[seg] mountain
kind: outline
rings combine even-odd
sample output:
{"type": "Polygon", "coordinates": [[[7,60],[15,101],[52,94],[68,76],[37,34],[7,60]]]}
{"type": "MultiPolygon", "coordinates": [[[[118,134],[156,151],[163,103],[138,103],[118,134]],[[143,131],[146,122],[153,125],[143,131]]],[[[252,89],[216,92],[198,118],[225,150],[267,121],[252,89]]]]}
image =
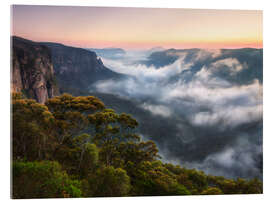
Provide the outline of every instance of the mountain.
{"type": "Polygon", "coordinates": [[[126,54],[125,50],[124,50],[120,48],[108,48],[98,49],[92,48],[94,49],[88,48],[90,49],[85,49],[87,50],[95,52],[98,56],[108,58],[120,58],[125,56],[126,54]]]}
{"type": "Polygon", "coordinates": [[[153,50],[147,58],[146,60],[142,60],[141,63],[146,65],[149,66],[155,66],[156,68],[160,68],[167,65],[171,64],[177,60],[179,58],[179,54],[189,52],[187,53],[191,54],[200,50],[198,49],[184,49],[180,50],[174,49],[168,49],[164,50],[160,49],[153,49],[153,50]]]}
{"type": "Polygon", "coordinates": [[[149,55],[150,55],[155,52],[160,52],[166,50],[164,48],[160,46],[155,46],[157,47],[153,47],[145,52],[149,55]]]}
{"type": "Polygon", "coordinates": [[[57,43],[45,42],[36,42],[18,37],[14,36],[12,39],[12,59],[13,63],[12,76],[12,91],[18,92],[22,92],[29,98],[37,99],[36,100],[41,103],[45,103],[47,99],[64,92],[68,92],[73,94],[82,91],[88,91],[90,85],[98,81],[112,79],[110,80],[115,80],[126,77],[123,75],[112,71],[104,66],[100,58],[95,54],[97,53],[85,49],[72,47],[57,43]]]}
{"type": "Polygon", "coordinates": [[[95,52],[87,50],[81,48],[77,48],[63,45],[63,44],[47,42],[44,42],[40,44],[47,46],[51,50],[52,56],[52,60],[55,71],[55,74],[59,83],[60,90],[68,88],[87,90],[91,84],[99,80],[116,79],[123,77],[123,75],[114,72],[104,66],[100,58],[96,54],[95,52]]]}
{"type": "Polygon", "coordinates": [[[139,62],[148,66],[154,66],[158,69],[164,67],[173,63],[182,57],[184,64],[191,64],[189,70],[185,71],[180,74],[176,74],[167,81],[170,83],[172,83],[180,78],[186,81],[203,68],[212,70],[214,76],[225,79],[235,84],[247,84],[257,78],[261,84],[263,81],[263,49],[247,48],[243,48],[239,49],[218,49],[214,50],[192,49],[170,49],[162,51],[153,52],[146,60],[139,62]],[[231,70],[240,68],[240,64],[243,67],[237,71],[233,74],[232,74],[231,70]],[[214,66],[218,66],[218,68],[214,68],[214,66]]]}
{"type": "Polygon", "coordinates": [[[35,99],[40,103],[44,103],[49,98],[53,97],[58,94],[58,89],[56,83],[50,50],[45,46],[35,42],[18,37],[14,36],[11,40],[12,44],[12,77],[11,86],[13,92],[23,92],[27,97],[35,99]]]}

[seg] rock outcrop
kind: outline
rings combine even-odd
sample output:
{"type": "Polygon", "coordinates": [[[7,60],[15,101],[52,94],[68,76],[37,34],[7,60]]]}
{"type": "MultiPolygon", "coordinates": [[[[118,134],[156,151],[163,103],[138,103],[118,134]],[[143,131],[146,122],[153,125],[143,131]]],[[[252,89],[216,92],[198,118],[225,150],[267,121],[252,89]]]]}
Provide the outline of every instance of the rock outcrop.
{"type": "Polygon", "coordinates": [[[49,98],[53,97],[58,94],[58,90],[54,74],[54,70],[52,62],[50,50],[45,46],[39,43],[28,40],[18,37],[13,36],[12,39],[12,78],[11,83],[12,91],[21,92],[29,98],[36,99],[38,102],[43,103],[49,98]]]}
{"type": "Polygon", "coordinates": [[[57,43],[53,43],[47,42],[49,43],[41,43],[47,46],[50,50],[52,54],[52,60],[57,80],[59,82],[59,86],[60,90],[65,90],[65,92],[67,88],[72,88],[85,91],[89,90],[90,85],[100,80],[114,79],[118,79],[124,76],[123,75],[112,71],[103,65],[101,59],[97,56],[95,52],[86,50],[81,48],[72,47],[57,43]]]}

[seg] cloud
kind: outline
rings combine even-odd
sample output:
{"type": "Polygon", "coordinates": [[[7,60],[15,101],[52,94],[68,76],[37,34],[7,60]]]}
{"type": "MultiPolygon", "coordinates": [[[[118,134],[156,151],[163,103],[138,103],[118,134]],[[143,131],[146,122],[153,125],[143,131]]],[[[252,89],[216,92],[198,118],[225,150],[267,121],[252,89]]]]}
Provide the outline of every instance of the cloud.
{"type": "Polygon", "coordinates": [[[171,162],[169,163],[179,164],[188,168],[195,168],[203,171],[208,174],[219,176],[224,176],[228,178],[245,178],[249,179],[252,177],[262,178],[262,150],[261,143],[257,144],[253,143],[250,138],[252,136],[247,134],[242,134],[242,136],[236,138],[233,144],[227,146],[221,150],[217,152],[213,152],[201,160],[187,160],[176,158],[170,158],[165,152],[163,157],[165,160],[165,162],[171,162]]]}
{"type": "Polygon", "coordinates": [[[196,61],[200,61],[204,60],[208,58],[216,58],[220,56],[221,54],[221,50],[219,49],[200,49],[196,54],[194,59],[192,60],[196,61]]]}
{"type": "Polygon", "coordinates": [[[160,115],[164,117],[168,117],[172,115],[172,114],[171,110],[167,107],[162,105],[153,105],[145,103],[144,102],[141,106],[142,108],[147,110],[151,112],[152,114],[156,115],[160,115]]]}
{"type": "Polygon", "coordinates": [[[210,126],[221,124],[223,126],[219,126],[224,130],[226,128],[231,127],[235,127],[241,124],[251,123],[252,122],[260,120],[262,117],[262,105],[257,105],[259,106],[243,107],[235,107],[220,109],[215,109],[215,111],[211,112],[200,112],[191,117],[191,121],[194,125],[203,126],[207,125],[210,126]]]}
{"type": "Polygon", "coordinates": [[[159,81],[162,79],[170,77],[183,71],[189,68],[191,64],[185,64],[183,60],[185,58],[183,57],[175,61],[174,63],[167,66],[162,67],[158,69],[154,66],[149,66],[149,67],[143,64],[135,64],[124,62],[121,60],[113,60],[104,58],[102,59],[105,66],[116,72],[136,77],[136,79],[140,80],[149,81],[159,81]]]}
{"type": "MultiPolygon", "coordinates": [[[[110,80],[97,82],[94,86],[97,91],[107,93],[119,95],[139,102],[139,107],[149,112],[158,118],[162,126],[154,126],[159,129],[167,129],[165,134],[160,135],[156,132],[152,134],[148,131],[143,135],[156,141],[164,160],[182,164],[187,167],[194,167],[216,175],[222,175],[228,177],[250,177],[261,176],[259,159],[262,153],[262,133],[263,103],[262,99],[263,91],[262,85],[256,77],[247,83],[233,83],[228,80],[245,70],[254,68],[244,63],[240,63],[236,58],[223,56],[221,50],[198,50],[188,63],[186,59],[188,53],[183,51],[179,54],[179,59],[169,65],[162,67],[149,66],[133,63],[137,60],[138,52],[134,60],[131,55],[124,60],[117,60],[103,59],[103,64],[114,71],[131,76],[122,80],[110,80]],[[198,69],[197,63],[204,60],[209,61],[198,69]],[[216,60],[218,56],[223,59],[216,60]]],[[[143,120],[139,121],[143,125],[143,120]]]]}
{"type": "Polygon", "coordinates": [[[219,175],[227,174],[227,176],[231,178],[235,177],[240,177],[247,178],[251,176],[261,178],[260,170],[258,167],[254,167],[258,164],[258,158],[262,153],[262,149],[259,145],[255,145],[251,143],[246,139],[241,138],[236,141],[237,145],[235,146],[229,147],[222,151],[211,155],[206,158],[200,168],[208,173],[212,173],[214,171],[219,175]],[[219,172],[216,172],[217,168],[219,169],[219,172]]]}
{"type": "Polygon", "coordinates": [[[192,61],[196,62],[200,61],[204,61],[208,59],[211,59],[216,58],[222,55],[222,51],[219,49],[196,49],[182,50],[178,50],[172,49],[167,51],[166,54],[172,56],[177,56],[181,57],[185,56],[189,54],[191,54],[192,61]]]}
{"type": "Polygon", "coordinates": [[[171,77],[180,73],[189,68],[191,64],[185,64],[182,58],[167,66],[158,69],[153,66],[148,66],[140,64],[127,64],[119,60],[103,59],[103,62],[107,67],[116,72],[124,74],[131,76],[131,77],[122,80],[116,81],[112,80],[100,81],[93,85],[97,91],[107,93],[117,93],[123,96],[128,96],[136,98],[141,97],[157,97],[161,91],[166,90],[162,88],[164,82],[171,77]]]}
{"type": "MultiPolygon", "coordinates": [[[[248,67],[247,66],[246,64],[240,64],[240,63],[237,59],[233,58],[227,58],[225,59],[219,60],[211,64],[211,68],[215,70],[211,70],[214,71],[216,70],[214,69],[224,69],[228,71],[231,75],[235,75],[239,72],[248,67]]],[[[221,70],[217,70],[215,71],[219,71],[221,70]]]]}

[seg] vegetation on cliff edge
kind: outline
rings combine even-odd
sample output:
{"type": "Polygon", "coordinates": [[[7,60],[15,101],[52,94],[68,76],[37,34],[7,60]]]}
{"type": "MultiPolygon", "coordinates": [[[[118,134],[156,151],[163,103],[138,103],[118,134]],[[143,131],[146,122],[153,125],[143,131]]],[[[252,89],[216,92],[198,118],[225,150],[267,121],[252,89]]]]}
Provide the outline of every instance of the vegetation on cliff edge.
{"type": "Polygon", "coordinates": [[[208,175],[203,172],[192,169],[187,169],[178,165],[163,163],[160,158],[156,144],[152,141],[142,141],[136,130],[139,124],[132,116],[124,113],[118,114],[112,109],[107,109],[103,102],[93,96],[82,96],[76,97],[66,94],[49,99],[44,105],[33,100],[24,98],[21,93],[14,93],[12,101],[13,143],[13,174],[12,179],[13,183],[12,198],[46,198],[69,197],[92,197],[135,196],[188,195],[249,194],[262,193],[262,182],[257,179],[248,180],[238,179],[234,180],[208,175]]]}

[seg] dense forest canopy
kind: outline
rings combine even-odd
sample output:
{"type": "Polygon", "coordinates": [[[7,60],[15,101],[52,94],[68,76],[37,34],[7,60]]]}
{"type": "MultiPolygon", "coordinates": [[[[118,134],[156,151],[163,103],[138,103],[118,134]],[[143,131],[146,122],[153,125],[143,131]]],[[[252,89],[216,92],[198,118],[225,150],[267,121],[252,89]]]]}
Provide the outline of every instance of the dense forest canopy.
{"type": "Polygon", "coordinates": [[[142,196],[178,195],[239,194],[262,193],[262,182],[257,179],[244,180],[239,178],[234,180],[218,176],[208,175],[201,171],[193,169],[187,169],[178,165],[163,163],[155,143],[151,140],[143,141],[137,131],[139,124],[131,115],[123,113],[119,114],[112,109],[108,109],[101,100],[93,96],[81,96],[75,97],[69,94],[64,94],[47,100],[45,104],[38,103],[34,100],[25,98],[22,93],[13,93],[12,97],[13,147],[12,152],[13,164],[13,183],[12,194],[13,198],[83,197],[142,196]]]}

